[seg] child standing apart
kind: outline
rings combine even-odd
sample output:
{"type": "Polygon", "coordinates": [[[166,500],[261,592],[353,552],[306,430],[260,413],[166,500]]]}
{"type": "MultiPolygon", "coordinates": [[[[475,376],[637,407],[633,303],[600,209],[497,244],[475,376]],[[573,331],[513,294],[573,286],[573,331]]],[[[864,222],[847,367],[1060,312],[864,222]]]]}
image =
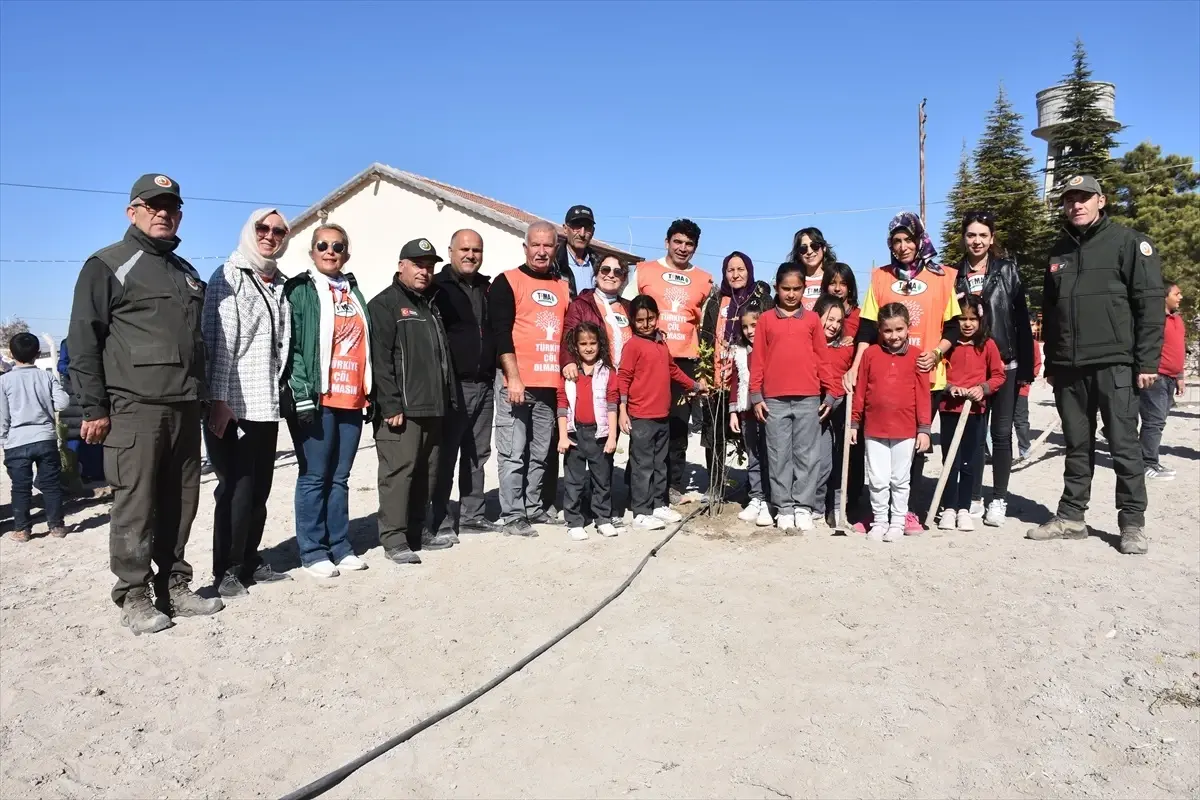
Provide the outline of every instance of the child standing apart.
{"type": "MultiPolygon", "coordinates": [[[[1029,400],[1032,384],[1023,382],[1019,387],[1014,416],[1014,425],[1018,446],[1018,459],[1023,460],[1028,456],[1031,447],[1029,413],[1029,400]]],[[[1041,355],[1042,343],[1035,339],[1033,346],[1033,377],[1036,382],[1042,368],[1042,359],[1041,355]]]]}
{"type": "Polygon", "coordinates": [[[630,436],[630,453],[628,466],[631,476],[631,507],[635,516],[634,527],[641,529],[663,529],[665,524],[681,521],[681,516],[665,504],[667,484],[668,418],[671,411],[671,382],[694,392],[705,386],[689,378],[671,357],[665,340],[657,328],[659,314],[656,301],[648,295],[637,295],[631,303],[635,335],[625,344],[618,373],[620,430],[630,436]]]}
{"type": "Polygon", "coordinates": [[[930,446],[931,409],[928,377],[918,369],[917,360],[920,353],[908,343],[909,317],[907,308],[899,303],[888,303],[879,309],[877,320],[878,342],[863,352],[853,399],[850,440],[851,445],[865,437],[866,470],[874,521],[866,537],[873,541],[898,541],[903,537],[910,489],[910,472],[915,452],[926,452],[930,446]]]}
{"type": "Polygon", "coordinates": [[[35,466],[37,471],[36,484],[41,491],[50,535],[58,539],[65,536],[60,477],[60,456],[57,438],[55,412],[65,410],[70,401],[55,375],[34,366],[40,351],[40,341],[28,332],[15,335],[9,342],[9,349],[16,363],[12,370],[0,376],[0,440],[3,444],[5,466],[11,481],[14,528],[10,538],[19,542],[29,542],[32,526],[29,519],[35,466]]]}
{"type": "Polygon", "coordinates": [[[578,371],[576,381],[566,381],[558,390],[558,452],[565,455],[564,511],[570,539],[579,541],[589,538],[585,528],[593,519],[597,522],[596,531],[604,537],[616,537],[618,532],[612,521],[611,480],[618,434],[617,415],[617,383],[612,365],[608,338],[603,330],[592,321],[582,321],[569,331],[566,338],[567,350],[578,371]],[[585,515],[585,488],[590,476],[590,514],[585,515]]]}
{"type": "Polygon", "coordinates": [[[841,386],[831,379],[825,357],[826,341],[818,315],[804,310],[805,270],[801,264],[789,262],[779,266],[776,278],[776,306],[761,315],[757,326],[755,352],[751,363],[750,398],[758,421],[765,424],[772,499],[778,509],[776,524],[781,531],[811,531],[814,527],[812,515],[817,503],[816,482],[819,464],[818,442],[820,423],[841,400],[841,386]]]}
{"type": "MultiPolygon", "coordinates": [[[[836,518],[841,501],[842,453],[847,444],[845,440],[845,416],[848,411],[844,403],[839,405],[821,422],[820,437],[820,463],[818,485],[818,512],[823,514],[829,527],[835,527],[838,522],[836,518]]],[[[833,295],[825,294],[818,299],[813,310],[820,319],[827,347],[823,354],[830,377],[837,385],[841,385],[842,378],[852,363],[855,351],[852,338],[847,344],[844,336],[845,306],[842,300],[833,295]]]]}
{"type": "Polygon", "coordinates": [[[947,362],[947,389],[940,404],[941,436],[943,455],[943,469],[950,469],[943,495],[943,509],[939,517],[938,528],[944,530],[974,531],[974,525],[970,512],[976,458],[986,430],[985,422],[986,398],[995,393],[1004,383],[1006,378],[1005,367],[998,348],[990,334],[982,299],[975,294],[967,294],[962,301],[962,314],[959,318],[960,339],[953,348],[947,362]],[[972,400],[972,405],[953,464],[946,461],[951,440],[964,408],[964,398],[972,400]]]}
{"type": "Polygon", "coordinates": [[[752,412],[749,400],[750,372],[750,362],[758,321],[763,310],[760,304],[752,300],[743,311],[741,318],[741,340],[731,348],[735,367],[731,390],[730,429],[735,433],[740,433],[747,456],[748,466],[749,503],[737,516],[743,521],[754,522],[761,527],[771,526],[774,522],[770,509],[765,431],[752,412]]]}

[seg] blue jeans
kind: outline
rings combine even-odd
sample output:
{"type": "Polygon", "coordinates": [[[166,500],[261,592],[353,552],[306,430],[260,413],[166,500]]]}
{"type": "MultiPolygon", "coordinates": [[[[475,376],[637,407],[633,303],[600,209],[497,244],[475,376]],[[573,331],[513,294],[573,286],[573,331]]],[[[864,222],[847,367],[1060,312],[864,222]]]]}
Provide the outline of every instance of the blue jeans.
{"type": "Polygon", "coordinates": [[[944,489],[941,504],[944,509],[969,510],[971,506],[976,464],[987,428],[985,414],[969,414],[958,450],[952,463],[946,464],[945,460],[961,414],[957,412],[941,411],[941,442],[943,454],[943,469],[950,470],[944,489]]]}
{"type": "Polygon", "coordinates": [[[295,447],[299,471],[295,492],[295,521],[297,542],[302,566],[308,566],[328,559],[336,564],[353,553],[349,540],[348,480],[359,444],[363,423],[363,411],[326,408],[318,408],[315,419],[307,425],[291,420],[290,427],[295,447]]]}
{"type": "Polygon", "coordinates": [[[34,481],[34,464],[37,466],[37,486],[42,493],[47,522],[51,529],[63,527],[62,492],[60,481],[60,456],[56,440],[48,440],[19,446],[4,450],[4,463],[11,481],[14,531],[30,532],[31,526],[29,517],[34,481]]]}

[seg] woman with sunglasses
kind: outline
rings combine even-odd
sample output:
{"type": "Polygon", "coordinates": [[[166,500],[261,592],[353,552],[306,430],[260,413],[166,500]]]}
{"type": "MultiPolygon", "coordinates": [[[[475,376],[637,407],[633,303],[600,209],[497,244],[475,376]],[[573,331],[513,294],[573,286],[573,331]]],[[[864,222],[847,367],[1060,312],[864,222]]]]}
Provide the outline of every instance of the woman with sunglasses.
{"type": "Polygon", "coordinates": [[[825,270],[837,263],[837,257],[832,247],[827,243],[821,229],[814,227],[808,227],[797,231],[793,238],[793,246],[787,261],[801,264],[804,268],[805,276],[805,286],[802,302],[805,309],[811,311],[821,295],[821,287],[825,270]]]}
{"type": "Polygon", "coordinates": [[[295,446],[299,472],[295,493],[295,521],[300,560],[306,573],[317,579],[336,578],[340,572],[367,568],[354,552],[349,541],[348,479],[358,447],[372,383],[368,308],[352,274],[342,272],[351,255],[348,234],[341,226],[327,223],[314,229],[310,248],[311,268],[287,281],[285,292],[292,309],[292,340],[288,385],[294,404],[288,420],[295,446]]]}
{"type": "Polygon", "coordinates": [[[1006,380],[999,390],[989,398],[985,418],[990,430],[992,445],[993,494],[991,502],[983,514],[982,490],[984,448],[980,446],[975,465],[975,482],[971,514],[977,516],[982,513],[986,525],[996,527],[1002,525],[1006,517],[1007,492],[1013,458],[1012,451],[1013,423],[1020,385],[1032,384],[1034,377],[1033,336],[1026,301],[1025,288],[1015,262],[999,256],[995,240],[995,218],[988,211],[970,211],[964,216],[961,227],[965,256],[958,266],[956,292],[960,302],[969,294],[980,295],[990,321],[991,333],[1006,366],[1006,380]]]}
{"type": "Polygon", "coordinates": [[[237,248],[211,278],[206,291],[201,329],[207,350],[210,409],[204,432],[207,454],[217,476],[213,536],[213,575],[220,595],[226,599],[248,595],[246,586],[288,579],[262,560],[258,554],[267,518],[266,504],[272,487],[280,410],[280,396],[291,332],[291,309],[284,292],[285,280],[276,266],[287,245],[288,225],[281,212],[271,207],[253,211],[242,230],[237,248]]]}

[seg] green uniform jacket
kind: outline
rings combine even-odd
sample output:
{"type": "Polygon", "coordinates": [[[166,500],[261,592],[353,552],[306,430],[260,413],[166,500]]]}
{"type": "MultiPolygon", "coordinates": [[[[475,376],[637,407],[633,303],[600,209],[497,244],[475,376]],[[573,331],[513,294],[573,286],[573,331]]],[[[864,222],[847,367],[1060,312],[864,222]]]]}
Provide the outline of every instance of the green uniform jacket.
{"type": "MultiPolygon", "coordinates": [[[[320,342],[320,308],[316,285],[307,271],[290,278],[285,284],[284,293],[291,306],[292,326],[290,353],[281,400],[281,413],[285,416],[293,416],[298,412],[319,408],[322,362],[321,347],[331,348],[332,342],[320,342]]],[[[350,284],[351,291],[366,314],[367,305],[352,274],[342,274],[350,284]]],[[[367,317],[367,336],[371,335],[369,313],[367,317]]]]}
{"type": "Polygon", "coordinates": [[[1103,217],[1082,234],[1068,224],[1052,249],[1044,279],[1043,323],[1046,375],[1052,377],[1056,369],[1109,365],[1132,365],[1138,373],[1156,374],[1163,342],[1164,319],[1164,293],[1160,259],[1155,247],[1146,236],[1103,217]]]}

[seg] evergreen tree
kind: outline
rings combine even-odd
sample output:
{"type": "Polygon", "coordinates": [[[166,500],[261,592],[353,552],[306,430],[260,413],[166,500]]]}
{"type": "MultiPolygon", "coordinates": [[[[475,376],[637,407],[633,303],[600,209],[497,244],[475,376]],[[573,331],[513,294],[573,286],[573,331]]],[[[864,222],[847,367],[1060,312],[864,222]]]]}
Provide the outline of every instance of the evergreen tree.
{"type": "Polygon", "coordinates": [[[961,221],[966,212],[973,208],[974,178],[971,169],[970,156],[964,139],[956,181],[947,195],[946,215],[943,221],[941,254],[943,263],[950,264],[957,264],[965,256],[960,230],[961,221]]]}
{"type": "Polygon", "coordinates": [[[1081,40],[1076,39],[1073,70],[1064,79],[1066,88],[1061,118],[1062,126],[1055,139],[1063,149],[1054,166],[1055,183],[1059,186],[1074,175],[1085,174],[1091,175],[1103,181],[1111,172],[1110,153],[1118,146],[1115,136],[1124,126],[1118,126],[1100,109],[1101,91],[1099,86],[1091,82],[1092,73],[1087,60],[1087,53],[1081,40]]]}

